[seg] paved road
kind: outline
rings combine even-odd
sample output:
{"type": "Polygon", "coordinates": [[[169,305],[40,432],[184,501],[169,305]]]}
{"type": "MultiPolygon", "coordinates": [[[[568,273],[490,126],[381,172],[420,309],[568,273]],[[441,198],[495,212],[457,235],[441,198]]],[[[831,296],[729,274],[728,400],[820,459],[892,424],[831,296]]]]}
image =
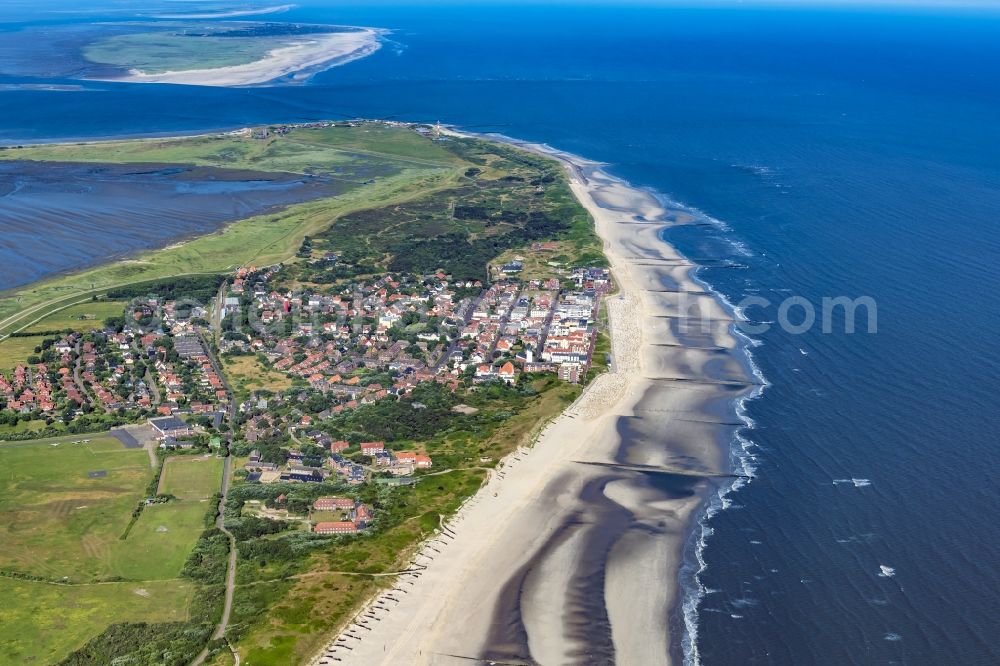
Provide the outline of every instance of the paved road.
{"type": "Polygon", "coordinates": [[[225,295],[227,293],[228,281],[223,281],[216,295],[211,314],[211,326],[214,340],[218,344],[221,339],[222,333],[222,321],[225,315],[224,311],[225,295]]]}
{"type": "Polygon", "coordinates": [[[437,373],[441,366],[447,362],[453,352],[458,349],[461,344],[469,344],[461,338],[462,331],[470,323],[473,313],[480,303],[485,292],[483,289],[479,295],[473,298],[463,317],[463,323],[458,333],[459,337],[452,341],[451,343],[431,369],[432,372],[437,373]]]}
{"type": "Polygon", "coordinates": [[[154,406],[158,406],[162,401],[160,392],[157,384],[147,366],[147,367],[144,379],[152,394],[154,406]]]}
{"type": "MultiPolygon", "coordinates": [[[[225,454],[221,494],[216,525],[229,538],[229,559],[227,569],[224,606],[222,616],[218,625],[212,636],[213,641],[224,637],[230,619],[234,597],[237,554],[236,538],[226,529],[224,521],[224,512],[232,477],[231,433],[224,438],[225,454]]],[[[221,380],[229,398],[229,422],[230,428],[235,421],[236,411],[235,397],[205,334],[200,335],[210,361],[221,380]]],[[[201,666],[207,656],[208,650],[207,645],[198,656],[191,662],[191,666],[201,666]]],[[[230,646],[237,666],[240,664],[239,654],[230,646]]]]}
{"type": "Polygon", "coordinates": [[[75,347],[76,358],[73,371],[73,375],[74,381],[83,398],[88,401],[91,405],[95,406],[95,400],[85,386],[80,374],[81,358],[81,342],[78,340],[75,347]]]}

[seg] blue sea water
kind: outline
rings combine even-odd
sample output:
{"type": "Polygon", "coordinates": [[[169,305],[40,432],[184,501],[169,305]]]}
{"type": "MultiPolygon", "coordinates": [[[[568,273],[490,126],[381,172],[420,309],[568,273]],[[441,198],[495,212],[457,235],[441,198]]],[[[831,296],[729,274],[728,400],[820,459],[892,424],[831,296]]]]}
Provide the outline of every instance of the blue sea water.
{"type": "MultiPolygon", "coordinates": [[[[394,28],[384,48],[372,57],[320,74],[309,86],[236,90],[87,83],[82,91],[12,90],[2,85],[39,81],[0,76],[0,142],[181,131],[346,116],[436,121],[538,141],[609,163],[609,171],[700,211],[712,224],[683,230],[669,238],[691,257],[733,257],[744,269],[705,268],[700,276],[733,303],[759,295],[776,306],[747,308],[754,321],[777,320],[776,303],[796,295],[819,307],[822,297],[871,296],[877,304],[877,333],[844,334],[842,317],[827,334],[818,325],[798,336],[778,328],[754,335],[753,358],[770,385],[745,408],[754,425],[733,452],[753,468],[754,480],[729,494],[694,536],[687,571],[695,635],[689,658],[705,664],[1000,664],[1000,494],[997,440],[1000,424],[997,284],[1000,271],[1000,15],[989,9],[863,9],[567,5],[547,6],[370,5],[305,3],[273,20],[324,21],[394,28]]],[[[0,12],[2,21],[52,21],[54,15],[0,12]]]]}

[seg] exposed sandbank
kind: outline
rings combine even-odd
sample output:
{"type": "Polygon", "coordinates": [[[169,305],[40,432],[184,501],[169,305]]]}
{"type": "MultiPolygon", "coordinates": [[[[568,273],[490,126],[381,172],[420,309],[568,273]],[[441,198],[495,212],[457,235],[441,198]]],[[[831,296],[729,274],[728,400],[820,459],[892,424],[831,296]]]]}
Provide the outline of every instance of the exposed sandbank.
{"type": "Polygon", "coordinates": [[[730,443],[739,425],[734,402],[752,389],[739,341],[732,332],[733,316],[690,275],[695,266],[658,237],[660,230],[688,219],[664,208],[655,197],[606,175],[595,164],[539,146],[519,145],[562,159],[570,170],[572,190],[593,216],[621,294],[607,298],[613,357],[612,371],[598,378],[566,412],[546,428],[534,448],[514,453],[415,560],[416,573],[401,576],[394,589],[369,606],[313,663],[376,664],[463,664],[473,660],[549,664],[576,663],[667,664],[681,660],[678,574],[693,518],[707,496],[728,480],[730,443]]]}
{"type": "Polygon", "coordinates": [[[213,68],[147,73],[134,68],[126,75],[114,77],[101,77],[97,79],[141,83],[166,83],[188,85],[231,87],[257,85],[284,78],[304,78],[318,71],[345,64],[373,53],[380,48],[379,36],[381,31],[371,28],[364,28],[356,31],[307,35],[296,39],[296,43],[274,49],[263,58],[246,64],[213,68]]]}
{"type": "Polygon", "coordinates": [[[215,19],[263,15],[284,12],[294,8],[297,5],[291,4],[287,4],[255,9],[238,9],[226,11],[206,12],[178,13],[155,14],[152,18],[163,19],[179,20],[192,19],[215,19]]]}

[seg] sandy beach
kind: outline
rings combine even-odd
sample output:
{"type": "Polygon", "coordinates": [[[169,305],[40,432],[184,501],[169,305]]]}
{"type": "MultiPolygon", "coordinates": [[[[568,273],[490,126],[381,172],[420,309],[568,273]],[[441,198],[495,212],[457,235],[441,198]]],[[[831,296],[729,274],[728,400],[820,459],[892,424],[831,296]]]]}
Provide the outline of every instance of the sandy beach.
{"type": "Polygon", "coordinates": [[[285,77],[304,77],[321,70],[347,63],[374,53],[380,46],[378,29],[366,28],[351,32],[309,35],[294,44],[272,50],[264,58],[247,64],[214,68],[148,73],[135,69],[130,70],[128,75],[107,80],[143,83],[166,83],[190,85],[231,87],[257,85],[285,77]]]}
{"type": "Polygon", "coordinates": [[[544,431],[534,447],[513,453],[414,560],[413,573],[401,575],[392,589],[370,603],[312,664],[459,664],[482,661],[541,664],[667,664],[681,661],[678,573],[694,515],[708,496],[729,480],[729,445],[738,426],[734,401],[752,389],[738,341],[731,331],[732,315],[690,275],[694,267],[658,237],[663,228],[690,220],[662,206],[655,197],[607,175],[595,164],[539,146],[517,144],[562,160],[570,171],[572,190],[593,216],[619,290],[607,302],[612,340],[613,368],[590,385],[580,398],[544,431]]]}

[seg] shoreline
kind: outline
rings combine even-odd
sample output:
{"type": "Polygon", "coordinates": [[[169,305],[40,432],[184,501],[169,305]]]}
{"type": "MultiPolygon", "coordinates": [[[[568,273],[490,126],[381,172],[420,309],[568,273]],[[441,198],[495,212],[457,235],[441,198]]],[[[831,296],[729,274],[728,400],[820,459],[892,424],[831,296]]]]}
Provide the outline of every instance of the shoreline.
{"type": "Polygon", "coordinates": [[[510,144],[559,161],[567,167],[572,192],[593,217],[619,291],[606,298],[613,353],[612,369],[595,380],[563,413],[543,427],[534,445],[506,457],[481,490],[460,507],[436,538],[422,544],[412,566],[418,572],[399,577],[394,588],[405,605],[357,633],[357,621],[386,603],[384,593],[372,600],[312,663],[319,664],[328,650],[346,639],[353,650],[337,649],[336,656],[353,663],[456,663],[469,659],[532,659],[543,664],[597,654],[626,663],[683,663],[691,650],[692,618],[702,591],[697,580],[706,519],[725,506],[725,495],[745,481],[730,474],[741,465],[736,449],[739,429],[752,426],[741,406],[766,385],[749,356],[747,339],[732,328],[740,314],[696,274],[700,265],[685,258],[660,236],[665,229],[697,221],[689,211],[602,171],[602,164],[539,145],[493,135],[466,135],[510,144]],[[691,295],[693,308],[704,320],[701,331],[686,331],[675,300],[682,291],[691,295]],[[452,620],[469,626],[461,637],[439,633],[452,620]],[[484,570],[504,574],[483,585],[475,574],[484,570]],[[596,532],[610,531],[613,536],[595,544],[596,532]],[[382,642],[377,631],[400,637],[382,642]]]}
{"type": "Polygon", "coordinates": [[[219,67],[147,73],[135,68],[129,69],[125,75],[87,78],[86,80],[126,83],[149,83],[225,87],[237,87],[262,85],[285,79],[292,81],[304,80],[321,71],[348,63],[375,53],[381,47],[380,36],[387,31],[375,28],[362,28],[354,31],[324,34],[308,35],[309,39],[272,49],[262,58],[248,63],[219,67]]]}
{"type": "MultiPolygon", "coordinates": [[[[756,425],[747,413],[747,403],[760,397],[770,384],[756,363],[751,350],[759,344],[740,330],[736,324],[745,320],[744,314],[700,274],[705,265],[689,259],[691,266],[685,269],[685,277],[703,288],[708,296],[718,302],[733,318],[729,331],[735,343],[728,351],[742,367],[743,373],[749,382],[747,389],[730,401],[729,410],[741,424],[718,444],[727,457],[731,480],[717,485],[714,492],[709,492],[689,522],[687,538],[683,540],[680,564],[676,572],[676,582],[681,587],[669,615],[670,629],[680,641],[673,651],[672,663],[700,664],[697,642],[697,610],[707,590],[699,578],[707,565],[702,556],[707,537],[714,532],[707,524],[710,519],[731,505],[729,496],[751,481],[756,472],[755,443],[744,435],[744,431],[753,429],[756,425]]],[[[633,186],[624,179],[601,172],[602,176],[624,187],[653,198],[674,218],[674,223],[663,230],[687,224],[709,223],[726,232],[730,231],[729,226],[697,209],[673,200],[653,188],[633,186]]],[[[597,171],[605,165],[541,144],[535,144],[501,136],[501,140],[563,161],[570,170],[580,171],[580,164],[586,164],[597,171]]],[[[659,242],[669,247],[678,256],[684,257],[666,238],[660,237],[659,242]]],[[[736,249],[741,253],[746,250],[740,243],[736,249]]]]}
{"type": "Polygon", "coordinates": [[[619,290],[606,299],[613,352],[613,368],[590,384],[578,400],[543,429],[534,446],[511,453],[484,485],[413,558],[415,572],[400,577],[394,588],[375,597],[311,663],[375,664],[457,664],[470,659],[540,663],[591,660],[652,664],[682,664],[689,649],[684,637],[692,631],[684,605],[695,593],[681,588],[681,577],[703,516],[741,480],[732,477],[734,441],[738,430],[751,424],[741,417],[740,404],[760,390],[744,355],[745,342],[732,331],[737,317],[694,274],[700,266],[686,259],[659,236],[664,229],[695,220],[687,212],[668,208],[656,197],[600,170],[601,164],[539,145],[488,135],[481,138],[501,141],[561,161],[568,169],[572,192],[592,215],[619,290]],[[679,316],[679,297],[688,298],[690,317],[679,316]],[[444,628],[461,625],[460,636],[444,628]]]}

